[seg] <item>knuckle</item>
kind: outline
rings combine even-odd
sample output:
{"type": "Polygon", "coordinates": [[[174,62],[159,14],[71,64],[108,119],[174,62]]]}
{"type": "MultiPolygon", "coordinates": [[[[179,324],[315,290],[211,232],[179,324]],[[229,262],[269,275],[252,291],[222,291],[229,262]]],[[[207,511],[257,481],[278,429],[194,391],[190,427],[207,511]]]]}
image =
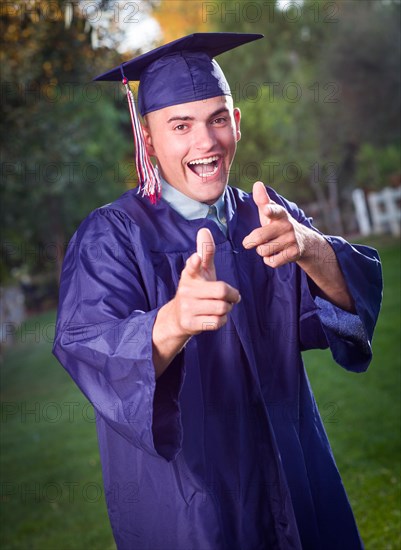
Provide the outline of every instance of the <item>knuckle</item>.
{"type": "Polygon", "coordinates": [[[181,275],[181,277],[184,275],[191,276],[194,270],[193,271],[193,267],[191,264],[191,260],[192,259],[188,258],[185,263],[185,265],[181,275]]]}
{"type": "Polygon", "coordinates": [[[223,301],[222,301],[218,304],[217,309],[217,315],[222,316],[226,314],[228,310],[228,303],[223,301]]]}
{"type": "Polygon", "coordinates": [[[266,247],[263,245],[259,245],[256,249],[257,254],[262,257],[266,255],[266,247]]]}
{"type": "Polygon", "coordinates": [[[177,289],[177,294],[184,296],[188,294],[188,284],[181,279],[179,285],[177,289]]]}
{"type": "Polygon", "coordinates": [[[222,281],[218,281],[216,284],[216,298],[219,299],[224,299],[225,295],[226,297],[227,289],[227,284],[222,281]]]}

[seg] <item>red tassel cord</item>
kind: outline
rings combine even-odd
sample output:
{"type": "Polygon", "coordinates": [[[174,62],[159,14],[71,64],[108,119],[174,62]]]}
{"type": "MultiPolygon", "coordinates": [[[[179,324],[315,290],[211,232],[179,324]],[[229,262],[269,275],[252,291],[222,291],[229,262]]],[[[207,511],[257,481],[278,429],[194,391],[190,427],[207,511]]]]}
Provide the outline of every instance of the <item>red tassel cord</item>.
{"type": "Polygon", "coordinates": [[[142,126],[135,108],[134,97],[130,88],[127,77],[123,77],[122,82],[126,90],[131,119],[133,132],[135,143],[135,157],[136,165],[139,181],[139,189],[142,193],[142,196],[148,196],[152,204],[157,203],[161,195],[161,186],[160,179],[157,167],[154,167],[147,152],[144,134],[142,126]]]}

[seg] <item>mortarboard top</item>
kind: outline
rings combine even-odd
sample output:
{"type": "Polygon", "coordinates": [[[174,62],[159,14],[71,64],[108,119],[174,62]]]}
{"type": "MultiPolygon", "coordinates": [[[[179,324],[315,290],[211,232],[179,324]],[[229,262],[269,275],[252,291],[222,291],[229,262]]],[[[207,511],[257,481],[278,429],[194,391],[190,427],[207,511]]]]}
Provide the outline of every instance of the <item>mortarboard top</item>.
{"type": "MultiPolygon", "coordinates": [[[[185,51],[200,52],[206,53],[211,59],[220,54],[252,41],[263,38],[263,34],[225,33],[194,33],[161,46],[122,64],[125,75],[128,79],[136,81],[140,80],[142,71],[153,62],[166,55],[185,51]]],[[[121,80],[121,72],[120,67],[117,67],[93,79],[96,81],[117,81],[121,80]]]]}
{"type": "Polygon", "coordinates": [[[138,102],[139,110],[143,116],[149,112],[173,105],[215,97],[221,95],[230,95],[230,89],[222,71],[213,58],[219,54],[264,37],[260,34],[228,33],[195,33],[166,44],[139,56],[95,78],[94,81],[121,81],[123,77],[133,81],[140,81],[138,93],[138,102]]]}
{"type": "Polygon", "coordinates": [[[139,81],[138,96],[138,107],[142,116],[154,111],[167,107],[231,94],[230,88],[220,67],[213,57],[247,43],[264,37],[260,34],[228,33],[195,33],[166,44],[139,56],[95,78],[95,81],[122,81],[126,89],[135,142],[135,158],[140,190],[154,203],[158,200],[161,190],[160,179],[157,168],[152,165],[147,150],[142,126],[137,115],[133,95],[128,85],[129,80],[139,81]]]}

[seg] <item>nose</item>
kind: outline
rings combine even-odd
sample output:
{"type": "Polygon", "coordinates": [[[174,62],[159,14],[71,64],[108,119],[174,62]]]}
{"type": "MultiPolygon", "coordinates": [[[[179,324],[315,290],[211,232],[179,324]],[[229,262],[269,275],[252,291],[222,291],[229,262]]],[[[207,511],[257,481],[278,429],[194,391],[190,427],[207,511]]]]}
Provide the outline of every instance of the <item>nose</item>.
{"type": "Polygon", "coordinates": [[[195,144],[196,148],[200,151],[208,151],[213,149],[217,141],[216,138],[215,131],[213,127],[207,124],[203,124],[198,126],[196,130],[195,144]]]}

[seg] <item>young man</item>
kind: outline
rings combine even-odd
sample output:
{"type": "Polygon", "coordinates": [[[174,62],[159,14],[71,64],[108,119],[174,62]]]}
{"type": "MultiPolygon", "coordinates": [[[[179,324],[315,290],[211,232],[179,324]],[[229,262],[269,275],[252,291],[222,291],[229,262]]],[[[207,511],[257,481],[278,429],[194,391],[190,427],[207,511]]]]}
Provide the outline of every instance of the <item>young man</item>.
{"type": "Polygon", "coordinates": [[[142,133],[131,101],[130,106],[137,146],[137,161],[143,194],[130,190],[112,204],[97,209],[84,221],[72,239],[65,260],[60,292],[60,304],[54,352],[95,407],[108,513],[119,550],[148,549],[172,550],[219,549],[355,549],[363,546],[302,364],[301,350],[330,347],[335,360],[348,370],[365,371],[371,359],[370,343],[380,305],[381,275],[377,253],[367,247],[352,246],[339,237],[324,237],[314,229],[300,209],[257,181],[251,195],[227,185],[230,166],[240,137],[240,111],[234,107],[226,79],[212,56],[260,37],[256,35],[197,34],[170,43],[103,75],[98,79],[140,79],[139,108],[146,121],[142,133]],[[153,171],[146,154],[155,157],[159,173],[153,171]],[[156,199],[160,175],[161,199],[156,199]]]}

